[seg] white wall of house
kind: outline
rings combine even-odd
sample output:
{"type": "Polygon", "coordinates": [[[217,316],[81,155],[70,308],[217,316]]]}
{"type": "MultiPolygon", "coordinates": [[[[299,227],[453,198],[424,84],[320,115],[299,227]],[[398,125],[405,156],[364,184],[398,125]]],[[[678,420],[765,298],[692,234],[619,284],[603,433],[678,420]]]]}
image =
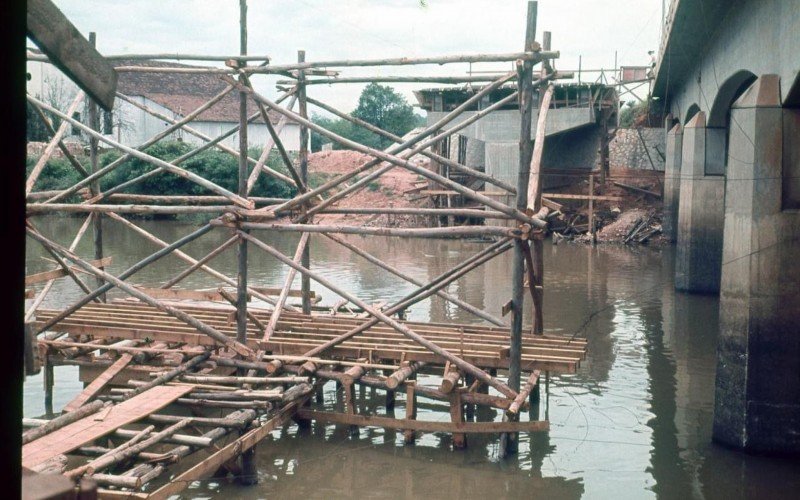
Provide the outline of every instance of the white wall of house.
{"type": "MultiPolygon", "coordinates": [[[[160,119],[129,103],[117,99],[115,104],[114,131],[114,139],[126,145],[134,147],[145,142],[158,133],[169,127],[170,123],[160,119]]],[[[192,121],[189,127],[213,139],[239,124],[227,122],[192,121]]],[[[286,123],[280,135],[281,140],[287,151],[298,151],[300,142],[299,137],[299,128],[298,124],[286,123]]],[[[268,133],[266,125],[262,123],[251,123],[248,128],[248,143],[250,147],[258,147],[264,145],[268,137],[268,133]]],[[[137,102],[174,119],[181,119],[180,115],[144,97],[134,96],[137,102]]],[[[200,145],[206,141],[184,130],[179,130],[172,133],[169,137],[174,140],[180,139],[189,144],[200,145]]],[[[239,138],[238,131],[221,142],[227,146],[238,149],[239,138]]]]}

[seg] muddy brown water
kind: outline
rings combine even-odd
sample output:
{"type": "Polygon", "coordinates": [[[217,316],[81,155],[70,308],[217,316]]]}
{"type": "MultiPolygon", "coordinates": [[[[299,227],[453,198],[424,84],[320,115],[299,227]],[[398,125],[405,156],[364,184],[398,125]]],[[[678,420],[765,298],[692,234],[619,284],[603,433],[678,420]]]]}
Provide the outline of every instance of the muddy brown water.
{"type": "MultiPolygon", "coordinates": [[[[518,455],[504,460],[498,458],[498,438],[491,435],[470,435],[466,451],[451,451],[450,435],[426,433],[412,446],[402,445],[402,433],[368,427],[351,436],[347,428],[313,424],[310,430],[299,430],[294,423],[276,431],[258,446],[259,485],[244,488],[231,479],[193,482],[182,496],[188,498],[536,498],[793,498],[800,490],[800,461],[749,456],[714,445],[711,440],[718,305],[717,297],[676,293],[672,285],[674,254],[671,248],[658,249],[545,244],[545,328],[548,333],[589,338],[589,355],[576,374],[550,377],[548,400],[543,399],[539,415],[550,417],[550,432],[521,435],[518,455]]],[[[322,236],[313,235],[311,249],[313,268],[365,300],[394,300],[413,290],[414,286],[384,272],[322,236]]],[[[351,241],[424,282],[481,249],[485,242],[351,237],[351,241]]],[[[447,291],[474,305],[496,313],[509,297],[510,251],[451,285],[447,291]]],[[[115,257],[109,271],[115,274],[154,251],[155,247],[119,224],[109,221],[104,227],[106,254],[115,257]]],[[[479,322],[477,318],[436,297],[414,306],[409,313],[412,320],[479,322]]],[[[250,282],[263,286],[281,286],[287,269],[255,248],[250,253],[250,282]]],[[[57,411],[81,390],[76,367],[57,367],[53,409],[57,411]]],[[[171,255],[135,275],[134,282],[155,286],[184,269],[186,264],[171,255]]],[[[38,227],[46,235],[67,246],[83,221],[75,218],[39,218],[38,227]]],[[[24,415],[31,418],[44,414],[42,376],[27,377],[24,387],[24,415]]],[[[192,231],[195,226],[174,222],[140,221],[141,226],[170,242],[192,231]]],[[[80,290],[67,280],[58,280],[44,307],[64,307],[80,297],[80,290]]],[[[223,230],[217,230],[186,246],[185,251],[198,259],[229,237],[223,230]]],[[[37,243],[29,240],[26,274],[51,269],[37,243]]],[[[359,395],[360,411],[384,414],[384,396],[367,390],[359,395]]],[[[295,234],[257,235],[291,256],[298,238],[295,234]]],[[[236,254],[231,250],[211,261],[214,268],[235,276],[236,254]]],[[[448,419],[444,406],[421,406],[419,419],[448,419]]],[[[219,284],[205,274],[194,273],[182,287],[211,287],[219,284]]],[[[323,406],[330,409],[336,406],[335,387],[327,384],[323,406]]],[[[332,292],[312,283],[327,305],[338,299],[332,292]]],[[[77,250],[84,257],[92,254],[89,234],[77,250]]],[[[403,396],[398,394],[396,416],[403,416],[403,396]]]]}

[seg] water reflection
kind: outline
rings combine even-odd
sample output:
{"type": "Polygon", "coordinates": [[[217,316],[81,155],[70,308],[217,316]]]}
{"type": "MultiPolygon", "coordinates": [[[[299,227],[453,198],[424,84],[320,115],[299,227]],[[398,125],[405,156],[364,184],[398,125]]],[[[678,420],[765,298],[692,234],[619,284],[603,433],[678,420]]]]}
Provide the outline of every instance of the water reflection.
{"type": "MultiPolygon", "coordinates": [[[[228,480],[196,482],[186,496],[252,498],[276,495],[289,498],[545,497],[552,498],[711,498],[792,497],[800,488],[799,462],[747,456],[714,446],[711,440],[718,299],[673,292],[673,254],[671,249],[545,245],[545,329],[548,333],[588,338],[589,356],[576,374],[550,377],[549,433],[521,434],[519,455],[507,460],[498,459],[498,438],[487,435],[469,436],[468,450],[450,452],[450,435],[423,435],[414,446],[403,446],[401,432],[363,428],[354,435],[345,427],[314,425],[304,432],[291,424],[258,447],[260,485],[245,489],[228,480]]],[[[312,268],[367,301],[398,300],[416,287],[382,271],[329,239],[316,235],[311,238],[312,268]]],[[[478,242],[349,237],[348,240],[421,281],[427,281],[486,247],[478,242]]],[[[510,251],[448,286],[447,292],[496,315],[509,297],[510,251]]],[[[117,273],[156,250],[156,246],[111,221],[105,227],[106,253],[115,257],[109,271],[117,273]]],[[[480,321],[435,296],[410,308],[409,315],[412,320],[454,322],[480,321]]],[[[281,286],[287,271],[269,256],[255,250],[250,252],[250,279],[259,286],[281,286]]],[[[153,286],[179,273],[187,264],[170,255],[136,275],[135,282],[153,286]]],[[[41,218],[36,227],[62,244],[69,244],[81,221],[77,219],[41,218]]],[[[54,406],[61,407],[81,389],[74,366],[57,369],[54,406]]],[[[25,383],[24,406],[25,417],[42,413],[41,377],[29,377],[25,383]]],[[[194,230],[188,225],[148,221],[139,224],[168,242],[194,230]]],[[[198,259],[230,237],[225,230],[216,230],[183,249],[198,259]]],[[[44,306],[64,307],[81,295],[69,281],[59,280],[44,306]]],[[[384,414],[385,396],[367,389],[358,393],[359,412],[384,414]]],[[[291,256],[298,240],[296,235],[258,233],[259,237],[291,256]]],[[[27,274],[53,268],[33,242],[27,256],[27,274]]],[[[231,276],[235,275],[235,254],[232,250],[211,261],[214,268],[231,276]]],[[[187,288],[214,287],[220,283],[198,272],[180,285],[187,288]]],[[[443,405],[421,405],[420,418],[449,418],[443,405]]],[[[336,405],[335,384],[327,384],[324,405],[332,409],[336,405]]],[[[328,305],[338,300],[331,292],[311,284],[328,305]]],[[[77,248],[80,255],[91,255],[90,237],[77,248]]],[[[403,416],[403,396],[399,394],[394,415],[403,416]]],[[[480,418],[498,416],[491,409],[480,418]]]]}

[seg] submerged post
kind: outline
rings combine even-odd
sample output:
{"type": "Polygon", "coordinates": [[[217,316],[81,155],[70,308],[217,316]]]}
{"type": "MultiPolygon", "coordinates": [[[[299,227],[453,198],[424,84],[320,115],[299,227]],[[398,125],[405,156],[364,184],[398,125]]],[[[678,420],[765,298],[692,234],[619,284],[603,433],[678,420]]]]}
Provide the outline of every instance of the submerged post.
{"type": "MultiPolygon", "coordinates": [[[[520,127],[519,160],[516,203],[517,210],[524,212],[527,208],[528,202],[527,198],[530,164],[533,148],[531,137],[533,89],[532,68],[533,64],[529,61],[524,61],[520,66],[518,62],[518,77],[519,103],[521,122],[520,127]]],[[[520,386],[521,364],[522,326],[523,321],[525,249],[521,242],[515,240],[512,264],[512,318],[510,330],[509,371],[508,386],[515,391],[519,391],[520,386]]],[[[538,2],[528,1],[525,44],[524,51],[534,50],[538,2]]],[[[501,456],[516,452],[518,435],[514,433],[506,433],[501,436],[501,456]]]]}
{"type": "MultiPolygon", "coordinates": [[[[247,240],[240,237],[237,247],[238,266],[237,279],[237,301],[236,305],[237,329],[237,340],[246,346],[247,338],[247,274],[248,260],[247,256],[248,244],[247,240]]],[[[239,94],[240,105],[239,122],[239,144],[238,195],[247,198],[248,160],[248,122],[247,103],[248,93],[242,89],[239,94]]],[[[241,454],[242,467],[239,481],[245,485],[256,484],[258,480],[256,468],[255,451],[255,445],[241,454]]],[[[240,55],[247,56],[247,0],[240,0],[240,55]]],[[[246,77],[243,73],[239,77],[239,82],[244,86],[246,77]]],[[[247,64],[244,58],[238,61],[239,68],[247,64]]],[[[239,368],[240,376],[245,374],[247,370],[239,368]]]]}
{"type": "MultiPolygon", "coordinates": [[[[300,178],[305,186],[308,182],[308,158],[309,128],[301,124],[300,131],[299,167],[300,178]]],[[[297,82],[298,92],[299,113],[301,117],[307,118],[307,104],[305,74],[302,69],[298,71],[297,82]]],[[[302,303],[302,312],[305,314],[311,314],[310,282],[310,278],[307,274],[302,274],[301,279],[302,303]]],[[[309,270],[310,266],[310,241],[305,247],[302,254],[301,265],[309,270]]],[[[305,62],[305,50],[298,50],[298,63],[305,62]]]]}
{"type": "MultiPolygon", "coordinates": [[[[93,235],[94,259],[99,260],[103,258],[102,217],[102,213],[96,212],[91,215],[93,219],[93,235]]],[[[89,119],[89,126],[96,131],[100,131],[99,109],[95,100],[91,98],[87,100],[89,119]]],[[[90,137],[90,169],[92,174],[98,170],[98,139],[94,137],[90,137]]],[[[92,197],[97,196],[100,192],[100,185],[99,180],[90,183],[90,192],[92,197]]],[[[96,32],[89,32],[89,41],[92,47],[96,47],[96,32]]],[[[98,287],[105,284],[100,277],[96,278],[98,287]]],[[[106,302],[106,296],[104,292],[100,297],[101,302],[106,302]]],[[[104,269],[101,264],[100,269],[104,269]]]]}

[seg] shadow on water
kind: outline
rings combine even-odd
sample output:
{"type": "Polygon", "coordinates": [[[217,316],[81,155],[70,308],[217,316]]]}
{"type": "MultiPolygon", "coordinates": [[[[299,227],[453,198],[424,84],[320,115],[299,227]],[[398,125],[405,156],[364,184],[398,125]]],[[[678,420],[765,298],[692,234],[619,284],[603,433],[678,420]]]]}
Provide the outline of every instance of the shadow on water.
{"type": "MultiPolygon", "coordinates": [[[[576,374],[550,376],[550,397],[539,410],[551,420],[550,432],[520,435],[519,454],[506,460],[498,459],[498,438],[490,435],[469,435],[467,450],[452,452],[450,435],[423,434],[412,447],[403,445],[402,432],[362,428],[353,436],[347,428],[314,424],[306,431],[291,423],[258,446],[260,484],[254,487],[241,487],[229,479],[194,482],[186,497],[256,498],[279,495],[286,498],[534,498],[789,498],[800,489],[800,463],[744,455],[711,444],[718,298],[676,293],[673,288],[673,249],[545,245],[545,328],[548,334],[588,338],[589,354],[576,374]]],[[[367,301],[396,300],[416,287],[382,271],[324,237],[314,235],[311,248],[313,268],[367,301]]],[[[350,241],[421,281],[427,281],[485,247],[477,242],[351,237],[350,241]]],[[[510,252],[448,286],[447,292],[496,315],[509,297],[510,252]]],[[[155,246],[111,221],[104,228],[107,254],[115,257],[109,271],[117,273],[155,250],[155,246]]],[[[475,317],[436,297],[417,304],[408,312],[411,320],[446,322],[479,322],[475,317]]],[[[250,280],[258,286],[280,286],[287,271],[270,257],[256,251],[250,252],[250,280]]],[[[134,282],[154,286],[184,269],[186,264],[171,255],[136,274],[134,282]]],[[[59,367],[56,372],[54,407],[58,410],[81,390],[75,367],[59,367]]],[[[39,218],[38,228],[58,241],[68,245],[82,220],[69,218],[39,218]]],[[[27,378],[24,391],[24,412],[27,417],[43,414],[41,376],[27,378]]],[[[194,228],[173,222],[136,222],[166,241],[173,241],[194,228]]],[[[44,307],[64,307],[80,297],[79,290],[66,280],[59,280],[44,307]]],[[[229,237],[224,230],[217,230],[185,247],[187,253],[199,259],[229,237]]],[[[384,394],[367,389],[357,393],[359,412],[385,414],[384,394]]],[[[297,241],[295,234],[257,235],[287,254],[292,254],[297,241]]],[[[35,243],[29,243],[27,274],[52,268],[35,243]]],[[[211,266],[231,276],[235,274],[235,251],[230,251],[212,260],[211,266]]],[[[420,404],[419,419],[449,419],[444,405],[420,404]]],[[[186,288],[214,287],[220,283],[198,272],[181,284],[186,288]]],[[[332,410],[337,403],[335,383],[325,387],[323,406],[332,410]]],[[[312,283],[327,305],[336,301],[336,295],[312,283]]],[[[77,250],[83,256],[91,255],[90,237],[77,250]]],[[[404,414],[404,396],[398,393],[396,416],[404,414]]],[[[488,411],[480,419],[500,418],[496,411],[488,411]]]]}

